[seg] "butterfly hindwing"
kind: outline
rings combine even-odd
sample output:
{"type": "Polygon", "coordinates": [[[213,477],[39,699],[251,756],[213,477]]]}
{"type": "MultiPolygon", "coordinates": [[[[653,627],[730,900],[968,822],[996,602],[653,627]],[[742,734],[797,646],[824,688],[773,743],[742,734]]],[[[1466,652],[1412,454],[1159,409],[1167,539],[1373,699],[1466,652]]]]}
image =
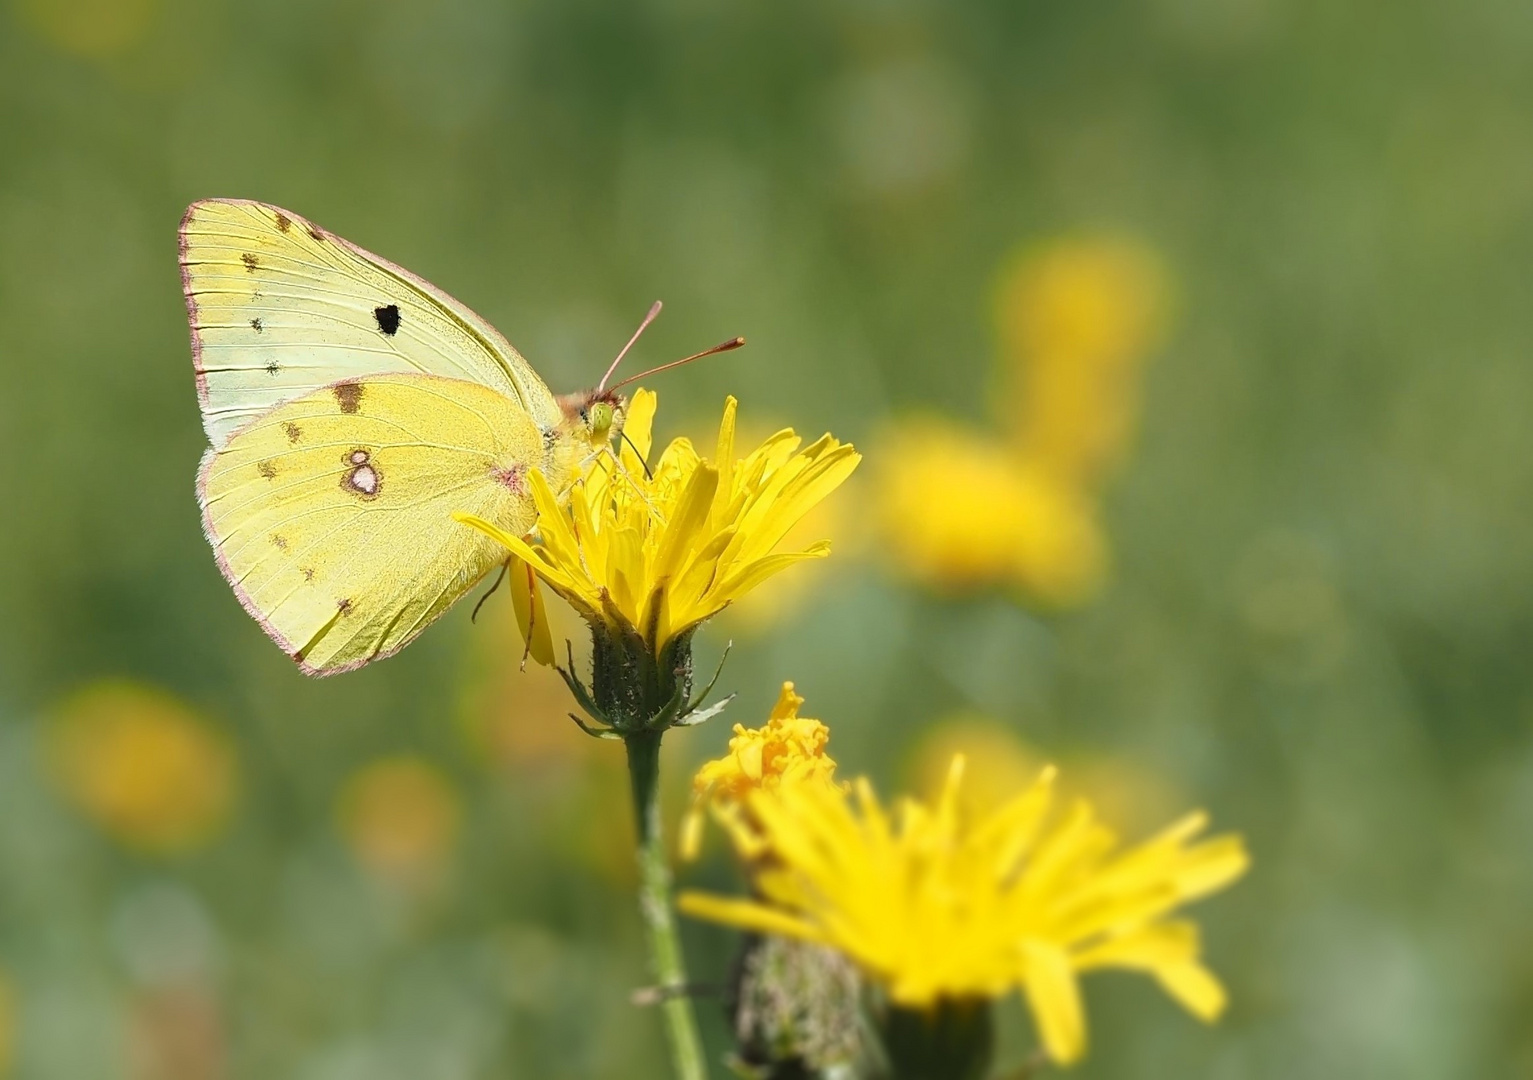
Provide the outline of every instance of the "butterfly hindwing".
{"type": "Polygon", "coordinates": [[[204,525],[223,571],[243,604],[274,639],[312,675],[347,670],[397,651],[507,556],[503,548],[451,518],[456,510],[483,516],[520,536],[532,527],[536,516],[525,478],[528,465],[542,460],[543,434],[516,401],[475,382],[420,375],[380,375],[335,383],[274,407],[207,454],[198,480],[204,525]]]}
{"type": "Polygon", "coordinates": [[[429,283],[290,212],[263,203],[240,200],[206,200],[190,206],[180,228],[180,256],[204,425],[214,448],[265,411],[340,380],[391,372],[431,374],[478,383],[518,403],[541,430],[557,426],[561,412],[551,392],[517,351],[483,319],[429,283]]]}

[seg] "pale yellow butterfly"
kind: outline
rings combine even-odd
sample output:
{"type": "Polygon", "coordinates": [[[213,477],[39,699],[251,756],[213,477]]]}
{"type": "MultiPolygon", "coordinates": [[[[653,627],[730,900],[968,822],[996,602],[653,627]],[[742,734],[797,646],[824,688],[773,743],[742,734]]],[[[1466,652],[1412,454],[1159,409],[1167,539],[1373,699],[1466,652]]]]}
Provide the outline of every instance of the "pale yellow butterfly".
{"type": "MultiPolygon", "coordinates": [[[[457,510],[482,517],[519,536],[537,521],[526,472],[538,467],[557,491],[566,488],[592,453],[621,432],[627,401],[606,383],[625,353],[660,309],[655,305],[595,390],[556,398],[523,357],[490,324],[433,285],[284,209],[248,200],[208,200],[192,204],[179,227],[180,259],[203,422],[211,443],[197,477],[204,527],[220,567],[244,607],[307,674],[323,675],[349,670],[399,650],[507,557],[503,547],[451,518],[457,510]]],[[[546,661],[552,644],[530,607],[537,595],[524,564],[517,604],[522,623],[542,630],[528,642],[546,661]]],[[[744,343],[736,339],[702,355],[744,343]]]]}

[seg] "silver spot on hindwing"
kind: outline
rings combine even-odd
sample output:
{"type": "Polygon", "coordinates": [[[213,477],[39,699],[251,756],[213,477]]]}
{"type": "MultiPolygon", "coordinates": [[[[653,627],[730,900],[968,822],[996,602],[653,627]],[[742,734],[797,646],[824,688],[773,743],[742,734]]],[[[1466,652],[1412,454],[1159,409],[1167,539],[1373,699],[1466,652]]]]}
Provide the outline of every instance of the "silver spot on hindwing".
{"type": "Polygon", "coordinates": [[[372,464],[370,451],[364,448],[355,448],[343,456],[343,462],[348,468],[341,481],[342,488],[355,496],[369,500],[376,498],[381,490],[382,476],[378,469],[372,464]]]}

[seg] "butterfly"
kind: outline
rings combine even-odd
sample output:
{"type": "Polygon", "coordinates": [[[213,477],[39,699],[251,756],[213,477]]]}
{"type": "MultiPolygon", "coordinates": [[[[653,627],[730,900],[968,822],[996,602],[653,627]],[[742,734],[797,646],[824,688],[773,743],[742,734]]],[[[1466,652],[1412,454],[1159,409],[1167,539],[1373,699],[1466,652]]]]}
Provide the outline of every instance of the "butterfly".
{"type": "MultiPolygon", "coordinates": [[[[617,390],[643,375],[607,387],[618,363],[661,309],[657,302],[594,390],[557,397],[509,342],[486,321],[432,284],[287,210],[255,201],[214,199],[191,204],[179,227],[179,256],[202,421],[211,444],[198,471],[197,494],[205,530],[220,569],[247,611],[307,674],[329,676],[396,653],[507,558],[503,547],[451,517],[456,510],[479,516],[516,535],[527,535],[537,524],[528,471],[539,468],[555,491],[566,490],[593,455],[621,434],[628,401],[617,390]]],[[[516,565],[526,587],[512,590],[524,630],[538,622],[530,568],[516,565]]],[[[551,654],[545,619],[542,634],[529,636],[529,646],[551,654]]],[[[655,371],[743,344],[738,338],[655,371]]]]}

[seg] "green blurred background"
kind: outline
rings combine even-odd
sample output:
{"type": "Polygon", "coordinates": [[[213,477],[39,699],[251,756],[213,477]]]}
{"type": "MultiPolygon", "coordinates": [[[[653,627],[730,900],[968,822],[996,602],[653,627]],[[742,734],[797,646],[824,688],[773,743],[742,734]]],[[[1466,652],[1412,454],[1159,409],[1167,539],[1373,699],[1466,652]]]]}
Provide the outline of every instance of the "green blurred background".
{"type": "MultiPolygon", "coordinates": [[[[870,459],[842,517],[903,469],[897,417],[933,409],[976,431],[1002,430],[1019,405],[998,381],[997,276],[1019,250],[1078,235],[1124,238],[1155,254],[1173,296],[1125,462],[1098,498],[1114,569],[1088,600],[1051,610],[1004,585],[932,590],[899,574],[877,532],[854,537],[778,611],[727,616],[702,634],[702,665],[736,638],[723,683],[741,694],[729,718],[757,724],[787,678],[832,727],[835,757],[890,790],[919,784],[935,731],[1001,740],[1094,777],[1132,836],[1195,804],[1249,839],[1255,871],[1197,913],[1234,1004],[1220,1025],[1204,1029],[1143,981],[1111,973],[1086,979],[1094,1045],[1079,1077],[1533,1077],[1533,560],[1533,303],[1533,7],[1495,0],[1451,4],[1261,0],[700,3],[695,0],[196,3],[191,0],[7,0],[0,21],[0,1041],[14,1076],[39,1080],[440,1080],[665,1076],[657,1017],[627,1002],[643,978],[618,750],[582,737],[545,674],[520,675],[504,602],[471,627],[465,604],[395,660],[329,681],[306,680],[238,607],[200,534],[192,477],[202,447],[175,257],[175,225],[189,200],[234,195],[279,203],[424,275],[486,315],[560,391],[591,383],[654,297],[668,304],[637,356],[654,364],[743,332],[750,348],[660,378],[660,434],[706,434],[728,392],[759,434],[778,422],[867,444],[870,459]]],[[[688,950],[699,981],[722,979],[734,945],[723,930],[691,926],[688,950]]],[[[725,746],[720,723],[672,738],[676,810],[689,767],[725,746]]],[[[685,881],[739,888],[718,844],[685,881]]],[[[1005,1011],[1009,1060],[1031,1045],[1025,1017],[1005,1011]]],[[[727,1030],[707,999],[700,1004],[715,1057],[727,1030]]]]}

